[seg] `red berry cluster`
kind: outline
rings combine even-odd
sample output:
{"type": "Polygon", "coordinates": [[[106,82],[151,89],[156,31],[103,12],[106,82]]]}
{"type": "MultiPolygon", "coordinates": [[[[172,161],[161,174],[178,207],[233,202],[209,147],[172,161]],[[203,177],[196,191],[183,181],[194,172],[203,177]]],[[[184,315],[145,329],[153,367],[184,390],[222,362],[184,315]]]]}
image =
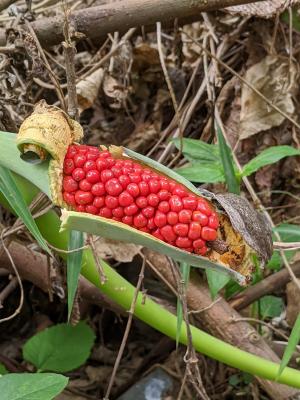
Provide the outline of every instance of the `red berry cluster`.
{"type": "Polygon", "coordinates": [[[170,244],[188,251],[203,255],[207,252],[206,241],[212,241],[216,239],[219,224],[218,217],[206,200],[192,194],[181,185],[167,177],[158,174],[129,159],[114,159],[108,151],[101,151],[96,147],[81,145],[71,145],[68,150],[64,162],[63,195],[64,201],[78,211],[96,215],[122,222],[139,230],[150,234],[170,244]]]}

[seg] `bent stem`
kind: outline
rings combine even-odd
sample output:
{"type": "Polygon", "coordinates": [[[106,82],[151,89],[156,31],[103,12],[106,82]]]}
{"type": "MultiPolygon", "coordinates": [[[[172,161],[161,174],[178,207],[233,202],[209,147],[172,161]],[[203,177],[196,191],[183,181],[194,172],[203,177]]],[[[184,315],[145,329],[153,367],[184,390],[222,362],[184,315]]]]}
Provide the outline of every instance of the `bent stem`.
{"type": "MultiPolygon", "coordinates": [[[[300,371],[286,367],[278,379],[279,364],[277,364],[241,350],[218,339],[206,333],[195,327],[191,326],[193,345],[197,351],[214,359],[233,367],[265,379],[274,380],[300,389],[300,371]]],[[[18,187],[28,205],[41,189],[47,193],[48,183],[46,167],[41,167],[36,170],[33,166],[24,163],[23,167],[17,169],[15,161],[19,155],[17,149],[14,148],[12,136],[8,134],[0,135],[0,146],[1,150],[7,145],[7,151],[1,154],[0,164],[19,174],[15,176],[18,187]],[[37,184],[35,185],[18,175],[24,176],[37,184]]],[[[81,273],[111,299],[125,309],[129,310],[136,288],[127,281],[105,262],[101,261],[107,280],[104,284],[101,284],[93,255],[90,250],[84,250],[83,255],[82,268],[81,273]]],[[[143,294],[139,292],[134,312],[135,316],[157,330],[175,340],[177,333],[177,317],[147,297],[145,302],[143,294]]],[[[52,210],[37,218],[36,222],[44,238],[52,245],[63,250],[68,250],[68,231],[60,232],[60,221],[57,214],[52,210]]],[[[183,344],[187,344],[186,326],[183,322],[178,340],[183,344]]],[[[0,193],[0,203],[6,207],[10,207],[4,197],[0,193]]],[[[61,252],[61,257],[66,258],[66,254],[61,252]]]]}

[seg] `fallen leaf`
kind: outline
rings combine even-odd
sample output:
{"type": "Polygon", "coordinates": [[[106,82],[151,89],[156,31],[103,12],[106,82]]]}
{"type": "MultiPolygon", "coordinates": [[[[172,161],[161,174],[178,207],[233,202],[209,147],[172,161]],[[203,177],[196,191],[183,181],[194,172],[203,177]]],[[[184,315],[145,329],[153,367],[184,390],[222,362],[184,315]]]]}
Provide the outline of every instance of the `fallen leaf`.
{"type": "MultiPolygon", "coordinates": [[[[275,105],[287,114],[292,114],[295,109],[292,98],[295,86],[296,72],[294,65],[290,68],[288,60],[274,56],[267,56],[261,61],[248,69],[244,77],[248,82],[258,90],[275,105]]],[[[259,96],[249,87],[244,84],[242,86],[241,104],[240,125],[239,131],[240,135],[240,139],[245,139],[259,132],[267,130],[275,126],[281,125],[285,119],[284,116],[272,108],[259,96]]]]}
{"type": "Polygon", "coordinates": [[[292,327],[296,321],[297,318],[300,312],[300,293],[299,289],[294,282],[289,282],[286,287],[287,302],[286,315],[286,320],[289,326],[292,327]]]}
{"type": "Polygon", "coordinates": [[[103,81],[103,89],[104,93],[106,96],[111,108],[117,109],[121,108],[122,105],[127,96],[128,92],[126,88],[119,82],[116,79],[110,75],[106,74],[103,81]]]}
{"type": "Polygon", "coordinates": [[[84,79],[79,82],[76,86],[77,92],[78,105],[81,112],[88,108],[92,106],[97,98],[99,89],[104,77],[104,69],[100,68],[84,79]]]}

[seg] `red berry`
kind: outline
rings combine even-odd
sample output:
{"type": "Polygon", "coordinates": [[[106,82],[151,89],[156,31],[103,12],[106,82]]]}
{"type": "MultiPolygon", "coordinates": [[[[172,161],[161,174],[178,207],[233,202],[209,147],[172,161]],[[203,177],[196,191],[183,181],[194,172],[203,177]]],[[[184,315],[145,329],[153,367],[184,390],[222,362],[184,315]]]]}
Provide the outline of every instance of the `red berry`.
{"type": "Polygon", "coordinates": [[[128,175],[131,181],[131,182],[136,183],[140,183],[141,181],[141,176],[137,173],[131,173],[128,175]]]}
{"type": "Polygon", "coordinates": [[[214,211],[211,216],[209,218],[208,222],[208,226],[213,229],[218,229],[219,225],[218,217],[216,213],[214,211]]]}
{"type": "Polygon", "coordinates": [[[166,214],[170,210],[170,206],[168,202],[169,201],[161,201],[158,206],[158,210],[166,214]]]}
{"type": "Polygon", "coordinates": [[[180,197],[176,195],[172,195],[172,196],[169,201],[170,207],[172,211],[178,212],[182,210],[183,208],[183,206],[182,201],[180,197]]]}
{"type": "Polygon", "coordinates": [[[104,208],[101,208],[99,212],[99,216],[106,218],[112,218],[112,211],[111,209],[107,207],[102,207],[104,208]]]}
{"type": "Polygon", "coordinates": [[[175,188],[177,184],[175,183],[177,182],[171,181],[167,182],[169,183],[169,189],[171,193],[175,188]]]}
{"type": "Polygon", "coordinates": [[[148,206],[147,198],[143,196],[140,196],[136,198],[135,202],[136,204],[139,208],[143,209],[148,206]]]}
{"type": "Polygon", "coordinates": [[[127,167],[132,168],[133,164],[133,162],[132,161],[128,159],[129,160],[124,160],[124,166],[127,167]]]}
{"type": "Polygon", "coordinates": [[[161,189],[166,191],[169,192],[169,183],[167,179],[163,178],[162,179],[161,177],[160,182],[161,189]]]}
{"type": "Polygon", "coordinates": [[[159,203],[159,199],[157,195],[153,193],[152,193],[147,196],[148,204],[153,207],[157,207],[157,206],[159,203]]]}
{"type": "Polygon", "coordinates": [[[126,215],[122,218],[122,222],[126,224],[131,226],[133,223],[133,217],[128,215],[126,215]]]}
{"type": "Polygon", "coordinates": [[[167,216],[167,220],[170,225],[174,225],[177,224],[178,220],[178,214],[175,212],[172,211],[168,212],[167,216]]]}
{"type": "Polygon", "coordinates": [[[113,217],[114,216],[118,218],[122,218],[124,216],[124,212],[122,207],[116,207],[116,208],[112,210],[113,217]]]}
{"type": "Polygon", "coordinates": [[[205,241],[201,239],[198,239],[193,241],[193,246],[195,250],[198,249],[199,249],[205,246],[205,241]]]}
{"type": "Polygon", "coordinates": [[[189,223],[191,221],[192,217],[192,212],[193,211],[184,209],[182,210],[178,213],[179,222],[185,223],[189,223]]]}
{"type": "Polygon", "coordinates": [[[85,173],[83,169],[81,168],[75,168],[72,173],[72,176],[74,180],[79,181],[83,180],[85,177],[85,173]]]}
{"type": "Polygon", "coordinates": [[[195,248],[195,250],[194,250],[196,254],[202,255],[202,256],[206,254],[208,249],[206,248],[208,247],[204,246],[201,248],[195,248]]]}
{"type": "Polygon", "coordinates": [[[141,165],[136,163],[132,163],[134,164],[132,165],[134,170],[134,172],[141,174],[143,171],[143,169],[141,165]]]}
{"type": "Polygon", "coordinates": [[[189,238],[185,237],[178,237],[175,242],[176,246],[177,246],[181,248],[187,248],[191,247],[192,243],[192,242],[189,238]]]}
{"type": "Polygon", "coordinates": [[[78,152],[82,154],[85,154],[87,152],[88,148],[88,146],[86,145],[79,145],[78,148],[78,152]]]}
{"type": "Polygon", "coordinates": [[[208,217],[206,215],[199,211],[194,211],[192,217],[193,221],[199,222],[201,225],[202,226],[206,226],[208,223],[208,217]]]}
{"type": "Polygon", "coordinates": [[[169,200],[169,199],[171,196],[170,192],[166,190],[161,190],[158,192],[158,196],[161,201],[168,200],[169,200]]]}
{"type": "Polygon", "coordinates": [[[189,229],[189,228],[188,224],[179,223],[173,226],[174,233],[175,232],[178,236],[183,237],[187,236],[189,229]]]}
{"type": "Polygon", "coordinates": [[[104,150],[103,150],[99,153],[99,157],[103,158],[107,158],[111,156],[109,152],[110,151],[104,150]]]}
{"type": "Polygon", "coordinates": [[[186,197],[187,195],[187,191],[183,188],[184,187],[180,185],[176,185],[174,189],[172,190],[172,194],[175,195],[176,195],[182,198],[182,197],[186,197]]]}
{"type": "Polygon", "coordinates": [[[125,175],[127,175],[133,172],[133,171],[132,167],[128,167],[124,166],[123,168],[122,166],[122,173],[125,175]]]}
{"type": "Polygon", "coordinates": [[[88,181],[89,182],[93,184],[99,182],[100,180],[100,174],[98,170],[91,170],[86,173],[86,178],[88,181]]]}
{"type": "Polygon", "coordinates": [[[164,239],[169,242],[173,242],[175,241],[177,237],[174,231],[173,230],[172,226],[168,225],[166,225],[160,229],[160,232],[164,239]]]}
{"type": "Polygon", "coordinates": [[[85,179],[83,179],[83,180],[79,182],[79,188],[83,191],[90,191],[92,187],[92,184],[85,179]]]}
{"type": "MultiPolygon", "coordinates": [[[[76,207],[76,211],[81,212],[85,212],[85,209],[86,207],[82,205],[77,205],[76,207]]],[[[74,201],[75,203],[75,198],[74,201]]]]}
{"type": "Polygon", "coordinates": [[[70,176],[65,176],[63,179],[63,188],[65,192],[72,192],[77,190],[78,188],[78,183],[70,176]]]}
{"type": "Polygon", "coordinates": [[[93,205],[87,205],[86,208],[86,212],[91,214],[96,215],[99,213],[99,209],[93,205]]]}
{"type": "Polygon", "coordinates": [[[64,165],[63,170],[64,174],[69,175],[71,175],[75,167],[74,162],[71,158],[66,158],[64,161],[64,165]]]}
{"type": "Polygon", "coordinates": [[[74,159],[75,168],[76,167],[83,167],[84,163],[85,165],[86,160],[86,156],[83,154],[76,154],[73,159],[74,159]]]}
{"type": "Polygon", "coordinates": [[[81,205],[85,205],[93,202],[93,196],[90,192],[86,192],[79,190],[75,193],[75,199],[77,204],[81,205]]]}
{"type": "Polygon", "coordinates": [[[102,196],[102,195],[106,194],[105,188],[103,183],[99,182],[98,182],[94,184],[91,189],[91,193],[95,196],[102,196]]]}
{"type": "Polygon", "coordinates": [[[156,227],[155,223],[154,222],[154,218],[149,218],[148,220],[147,227],[151,230],[155,229],[156,227]]]}
{"type": "Polygon", "coordinates": [[[139,214],[135,216],[133,220],[134,224],[134,226],[138,228],[142,228],[146,226],[147,224],[147,220],[143,214],[141,213],[139,213],[139,214]]]}
{"type": "Polygon", "coordinates": [[[124,189],[128,188],[127,187],[130,183],[131,182],[129,177],[126,175],[121,175],[118,179],[123,188],[124,189]]]}
{"type": "Polygon", "coordinates": [[[145,172],[141,174],[142,181],[143,181],[147,183],[152,179],[150,174],[145,172]]]}
{"type": "Polygon", "coordinates": [[[134,197],[137,197],[139,195],[140,191],[138,185],[135,183],[130,183],[127,187],[127,192],[134,197]]]}
{"type": "Polygon", "coordinates": [[[108,208],[113,209],[117,207],[118,207],[119,204],[118,199],[119,198],[109,195],[107,196],[106,196],[105,200],[105,204],[108,208]]]}
{"type": "Polygon", "coordinates": [[[105,200],[104,196],[98,196],[94,198],[93,205],[98,208],[100,208],[104,206],[105,200]]]}
{"type": "Polygon", "coordinates": [[[134,201],[133,197],[126,191],[125,191],[121,193],[118,198],[120,206],[127,207],[125,206],[130,206],[134,201]]]}
{"type": "Polygon", "coordinates": [[[90,151],[86,154],[87,160],[89,160],[96,161],[99,155],[98,152],[98,150],[96,149],[97,152],[93,152],[95,151],[91,152],[90,151]]]}
{"type": "Polygon", "coordinates": [[[150,232],[149,228],[145,227],[141,227],[143,228],[139,228],[139,232],[140,231],[147,233],[151,233],[150,232]]]}
{"type": "Polygon", "coordinates": [[[157,227],[160,228],[166,225],[167,221],[166,215],[163,213],[159,211],[157,211],[154,218],[154,222],[157,227]]]}
{"type": "Polygon", "coordinates": [[[204,214],[208,216],[210,216],[212,211],[208,202],[204,199],[200,198],[198,201],[197,210],[201,211],[204,214]]]}
{"type": "Polygon", "coordinates": [[[143,209],[142,210],[143,215],[147,218],[152,218],[154,216],[155,212],[155,211],[154,207],[148,206],[143,209]]]}
{"type": "Polygon", "coordinates": [[[83,168],[84,171],[87,172],[91,170],[96,169],[96,164],[95,162],[91,160],[87,160],[84,165],[83,168]]]}
{"type": "Polygon", "coordinates": [[[77,153],[77,147],[79,146],[75,145],[70,145],[67,152],[66,157],[67,158],[73,158],[77,153]]]}
{"type": "Polygon", "coordinates": [[[101,178],[101,181],[104,183],[113,178],[114,176],[111,170],[105,169],[106,170],[102,170],[100,174],[101,178]]]}
{"type": "Polygon", "coordinates": [[[149,193],[149,187],[147,183],[148,182],[141,181],[143,182],[139,182],[138,184],[140,192],[141,195],[143,196],[147,196],[149,193]]]}
{"type": "Polygon", "coordinates": [[[159,228],[157,229],[156,230],[152,232],[152,235],[156,237],[158,239],[163,241],[165,240],[163,236],[161,235],[160,230],[159,228]]]}
{"type": "Polygon", "coordinates": [[[209,227],[206,226],[202,228],[201,237],[203,239],[209,241],[214,241],[217,237],[217,231],[209,227]]]}
{"type": "Polygon", "coordinates": [[[111,179],[105,183],[105,188],[108,194],[114,196],[118,196],[123,190],[122,186],[116,178],[112,178],[114,179],[111,179]]]}
{"type": "Polygon", "coordinates": [[[114,177],[118,178],[122,175],[122,171],[121,168],[119,168],[115,166],[114,165],[111,169],[112,173],[113,171],[114,177]]]}
{"type": "Polygon", "coordinates": [[[74,206],[76,205],[75,198],[74,194],[72,194],[68,192],[64,192],[63,194],[63,198],[66,203],[70,205],[74,206]]]}
{"type": "Polygon", "coordinates": [[[108,157],[107,159],[106,157],[106,163],[107,161],[108,168],[110,168],[114,166],[116,162],[112,157],[108,157]]]}
{"type": "Polygon", "coordinates": [[[132,216],[138,212],[138,207],[134,203],[124,208],[124,211],[125,215],[130,216],[132,216]]]}
{"type": "Polygon", "coordinates": [[[148,183],[149,187],[151,193],[158,193],[161,187],[160,182],[159,180],[154,179],[150,179],[148,183]]]}
{"type": "Polygon", "coordinates": [[[99,172],[100,172],[107,169],[108,165],[105,159],[103,158],[98,158],[96,161],[96,166],[99,172]]]}
{"type": "Polygon", "coordinates": [[[197,200],[195,196],[187,196],[189,197],[184,197],[182,200],[184,208],[187,209],[192,210],[194,211],[197,207],[197,200]]]}
{"type": "Polygon", "coordinates": [[[200,223],[196,222],[191,222],[189,228],[188,237],[193,240],[200,238],[201,232],[201,227],[200,223]]]}

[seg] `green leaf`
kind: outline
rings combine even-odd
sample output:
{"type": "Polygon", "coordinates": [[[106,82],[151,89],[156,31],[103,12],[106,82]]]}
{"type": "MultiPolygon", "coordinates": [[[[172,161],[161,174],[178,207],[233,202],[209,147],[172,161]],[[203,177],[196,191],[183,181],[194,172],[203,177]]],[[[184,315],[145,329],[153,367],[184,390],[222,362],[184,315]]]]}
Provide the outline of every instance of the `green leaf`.
{"type": "Polygon", "coordinates": [[[95,338],[94,331],[85,323],[81,322],[74,326],[67,324],[61,324],[48,328],[29,339],[25,344],[23,348],[23,358],[34,365],[38,370],[42,371],[65,372],[73,370],[84,364],[90,354],[95,338]]]}
{"type": "Polygon", "coordinates": [[[0,386],[1,400],[52,400],[65,388],[68,383],[68,378],[62,375],[47,373],[38,373],[34,374],[26,373],[13,373],[0,377],[0,386]]]}
{"type": "Polygon", "coordinates": [[[183,177],[193,182],[198,183],[212,183],[223,182],[225,181],[225,177],[222,166],[218,163],[209,163],[193,162],[192,164],[185,167],[179,168],[174,170],[183,177]]]}
{"type": "Polygon", "coordinates": [[[210,293],[213,300],[215,299],[219,291],[224,288],[229,281],[230,281],[230,277],[228,275],[224,274],[211,270],[207,269],[206,272],[210,293]]]}
{"type": "MultiPolygon", "coordinates": [[[[300,31],[300,19],[296,8],[293,8],[292,11],[292,26],[294,30],[300,31]]],[[[281,14],[281,18],[285,23],[289,24],[289,12],[286,10],[281,14]]]]}
{"type": "Polygon", "coordinates": [[[250,175],[255,172],[260,168],[267,165],[275,163],[285,157],[290,156],[300,155],[300,151],[288,145],[282,146],[273,146],[263,151],[244,166],[242,172],[242,176],[246,176],[250,175]]]}
{"type": "Polygon", "coordinates": [[[8,374],[9,372],[4,365],[5,364],[0,363],[0,376],[3,375],[8,374]]]}
{"type": "Polygon", "coordinates": [[[231,151],[227,145],[223,136],[223,134],[219,126],[217,124],[217,134],[220,150],[220,154],[224,172],[225,177],[228,189],[229,192],[237,194],[240,194],[240,186],[238,180],[238,179],[235,173],[235,169],[232,158],[231,151]]]}
{"type": "Polygon", "coordinates": [[[300,338],[300,315],[299,313],[296,321],[293,327],[292,331],[290,335],[289,340],[284,352],[280,365],[277,376],[277,380],[287,366],[299,342],[300,338]]]}
{"type": "Polygon", "coordinates": [[[48,161],[38,165],[30,164],[24,161],[20,157],[20,153],[16,146],[16,135],[12,133],[4,132],[0,132],[0,147],[1,151],[0,164],[1,165],[29,180],[50,198],[50,189],[48,173],[48,161]]]}
{"type": "Polygon", "coordinates": [[[260,310],[261,318],[263,319],[276,317],[280,315],[284,308],[284,304],[282,299],[279,297],[278,297],[270,295],[262,297],[259,301],[260,305],[260,310]]]}
{"type": "Polygon", "coordinates": [[[187,252],[162,241],[149,234],[137,230],[132,227],[119,222],[90,214],[64,210],[61,218],[62,222],[61,227],[61,231],[73,229],[84,232],[88,232],[92,234],[110,239],[133,243],[144,246],[168,256],[179,262],[184,262],[195,267],[215,270],[229,275],[234,279],[243,284],[245,283],[245,277],[236,271],[225,266],[209,260],[207,257],[204,257],[187,252]]]}
{"type": "Polygon", "coordinates": [[[6,167],[0,166],[0,190],[12,208],[15,212],[22,220],[25,225],[37,241],[41,247],[43,249],[50,254],[52,254],[46,242],[40,232],[25,202],[17,186],[11,173],[6,167]]]}
{"type": "Polygon", "coordinates": [[[74,300],[78,285],[78,283],[81,267],[82,260],[83,250],[71,251],[75,249],[82,248],[84,244],[84,236],[82,232],[76,231],[71,230],[69,235],[68,250],[73,252],[68,253],[67,262],[67,277],[68,299],[68,321],[71,315],[74,300]]]}
{"type": "MultiPolygon", "coordinates": [[[[200,140],[188,139],[185,138],[182,140],[183,144],[182,151],[186,158],[194,160],[219,162],[220,157],[218,145],[210,144],[200,140]]],[[[173,139],[172,141],[175,145],[177,149],[180,149],[180,139],[173,139]]]]}
{"type": "MultiPolygon", "coordinates": [[[[295,242],[300,241],[300,229],[299,225],[287,224],[281,224],[276,227],[272,230],[279,233],[282,242],[295,242]]],[[[283,264],[279,250],[274,250],[271,260],[267,264],[268,268],[275,270],[279,270],[283,264]]],[[[296,250],[288,250],[290,251],[285,251],[285,255],[288,261],[296,254],[296,250]]],[[[277,238],[273,235],[274,242],[277,238]]]]}

